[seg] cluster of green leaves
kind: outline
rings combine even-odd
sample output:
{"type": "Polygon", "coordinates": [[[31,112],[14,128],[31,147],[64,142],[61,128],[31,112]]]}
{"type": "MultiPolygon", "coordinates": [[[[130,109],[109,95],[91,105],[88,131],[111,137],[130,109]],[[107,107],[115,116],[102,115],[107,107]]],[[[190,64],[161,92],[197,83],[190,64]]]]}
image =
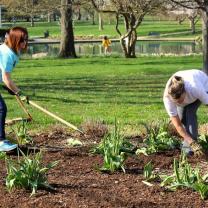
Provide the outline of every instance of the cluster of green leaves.
{"type": "MultiPolygon", "coordinates": [[[[109,137],[113,139],[111,140],[115,140],[113,138],[115,134],[114,133],[116,132],[108,134],[103,138],[105,139],[102,139],[100,143],[92,148],[90,152],[93,154],[99,154],[104,155],[104,151],[106,142],[106,140],[109,140],[109,137]]],[[[126,139],[121,135],[120,135],[122,138],[122,142],[119,147],[121,153],[122,152],[128,153],[131,154],[135,154],[135,146],[126,139]]]]}
{"type": "Polygon", "coordinates": [[[208,135],[203,134],[199,136],[198,141],[200,145],[201,145],[204,150],[208,150],[208,135]]]}
{"type": "Polygon", "coordinates": [[[174,137],[170,135],[168,131],[168,127],[166,124],[160,125],[161,124],[153,125],[149,125],[144,124],[145,127],[147,132],[146,136],[144,140],[144,146],[137,149],[136,153],[137,155],[141,154],[148,155],[157,152],[173,149],[179,146],[181,142],[174,137]]]}
{"type": "Polygon", "coordinates": [[[180,159],[179,161],[175,159],[174,160],[173,174],[171,175],[162,175],[160,176],[163,181],[162,180],[161,186],[164,186],[173,191],[177,189],[177,188],[186,187],[191,188],[196,191],[199,192],[202,199],[206,199],[208,196],[208,184],[207,182],[208,174],[206,174],[202,176],[198,167],[194,168],[192,168],[190,164],[189,164],[185,155],[186,154],[182,154],[180,159]]]}
{"type": "Polygon", "coordinates": [[[104,160],[104,164],[103,165],[100,169],[102,171],[108,171],[113,172],[117,170],[122,169],[125,173],[124,162],[127,158],[128,154],[131,154],[135,152],[132,150],[133,146],[131,143],[126,140],[125,139],[123,135],[121,135],[120,131],[116,122],[115,123],[114,132],[108,134],[95,148],[93,148],[91,152],[94,153],[103,155],[104,160]]]}
{"type": "Polygon", "coordinates": [[[26,121],[22,121],[22,122],[18,124],[13,127],[12,126],[12,131],[14,132],[17,142],[19,145],[23,145],[25,144],[32,143],[33,141],[33,139],[29,136],[28,132],[27,123],[26,121]]]}
{"type": "Polygon", "coordinates": [[[46,166],[43,165],[41,161],[42,161],[42,153],[41,151],[36,154],[32,157],[30,155],[26,155],[20,150],[21,154],[24,158],[20,160],[20,156],[18,154],[18,160],[13,160],[7,157],[5,157],[7,168],[7,170],[6,185],[9,191],[16,187],[22,187],[28,190],[32,190],[31,195],[35,194],[38,188],[53,188],[48,184],[47,179],[47,175],[46,175],[49,170],[58,164],[58,161],[57,161],[50,163],[46,166]]]}
{"type": "Polygon", "coordinates": [[[157,176],[154,172],[153,170],[153,166],[151,162],[151,161],[147,163],[144,167],[143,174],[146,181],[150,181],[155,179],[157,176]]]}

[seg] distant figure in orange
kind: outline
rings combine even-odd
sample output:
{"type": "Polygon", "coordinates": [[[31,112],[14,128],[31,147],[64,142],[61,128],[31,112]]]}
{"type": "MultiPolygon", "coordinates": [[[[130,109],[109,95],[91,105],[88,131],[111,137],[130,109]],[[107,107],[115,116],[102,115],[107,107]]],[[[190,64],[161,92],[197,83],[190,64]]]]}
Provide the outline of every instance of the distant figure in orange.
{"type": "Polygon", "coordinates": [[[111,42],[108,38],[107,36],[104,36],[102,43],[102,45],[104,48],[104,53],[106,56],[109,52],[110,55],[111,51],[111,42]]]}

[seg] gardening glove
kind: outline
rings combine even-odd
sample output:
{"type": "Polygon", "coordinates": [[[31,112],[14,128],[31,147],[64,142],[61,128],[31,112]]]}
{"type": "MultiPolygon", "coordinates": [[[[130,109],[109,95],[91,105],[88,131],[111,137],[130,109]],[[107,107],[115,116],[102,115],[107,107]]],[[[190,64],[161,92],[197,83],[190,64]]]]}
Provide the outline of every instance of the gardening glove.
{"type": "Polygon", "coordinates": [[[19,96],[22,101],[25,101],[28,105],[29,103],[29,97],[23,93],[21,92],[23,91],[20,91],[15,95],[19,96]]]}
{"type": "Polygon", "coordinates": [[[196,156],[203,156],[204,154],[203,150],[200,144],[199,144],[195,141],[191,143],[190,146],[191,147],[193,151],[196,156]]]}
{"type": "Polygon", "coordinates": [[[5,85],[2,85],[3,89],[9,91],[7,92],[11,95],[15,95],[15,93],[5,85]]]}

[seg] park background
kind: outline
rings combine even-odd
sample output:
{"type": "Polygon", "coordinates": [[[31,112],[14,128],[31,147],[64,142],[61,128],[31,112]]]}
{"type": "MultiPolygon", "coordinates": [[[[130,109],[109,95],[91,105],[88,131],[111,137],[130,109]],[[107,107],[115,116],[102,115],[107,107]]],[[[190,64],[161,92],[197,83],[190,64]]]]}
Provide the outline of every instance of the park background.
{"type": "MultiPolygon", "coordinates": [[[[155,120],[168,119],[162,100],[164,87],[169,77],[178,70],[195,69],[203,69],[202,17],[197,8],[191,10],[180,6],[169,8],[170,4],[163,5],[161,0],[155,4],[144,14],[139,13],[139,9],[136,9],[137,3],[133,6],[136,10],[134,15],[138,19],[144,17],[136,29],[137,37],[137,43],[141,41],[151,41],[167,43],[171,42],[175,44],[182,42],[190,43],[200,49],[195,53],[179,53],[167,52],[141,54],[136,51],[135,57],[129,58],[123,53],[114,51],[108,56],[103,55],[101,43],[105,34],[112,40],[112,44],[121,42],[122,36],[117,32],[116,24],[119,24],[119,31],[125,36],[128,32],[125,24],[125,16],[120,13],[119,19],[116,19],[116,12],[120,12],[119,8],[112,13],[105,12],[109,7],[108,3],[93,7],[90,1],[67,1],[69,6],[70,17],[71,29],[67,32],[73,34],[72,40],[75,46],[83,41],[88,44],[88,48],[92,47],[95,42],[102,52],[98,54],[79,54],[77,50],[66,57],[60,56],[59,48],[64,48],[59,44],[63,45],[63,2],[52,1],[48,4],[35,1],[16,2],[12,1],[2,1],[1,12],[1,26],[2,30],[15,26],[22,26],[27,28],[29,32],[29,52],[23,55],[12,76],[20,88],[34,101],[73,124],[80,126],[88,120],[98,120],[110,125],[114,123],[115,118],[125,127],[130,134],[138,131],[138,126],[143,122],[150,123],[155,120]],[[41,49],[48,47],[56,43],[56,53],[51,55],[41,49]],[[40,52],[34,52],[34,47],[39,44],[40,52]]],[[[55,124],[54,120],[28,105],[27,107],[35,119],[30,125],[32,130],[39,130],[55,124]]],[[[13,97],[2,91],[8,105],[8,119],[25,116],[13,97]]],[[[202,124],[207,122],[207,109],[203,106],[199,111],[199,122],[202,124]]]]}

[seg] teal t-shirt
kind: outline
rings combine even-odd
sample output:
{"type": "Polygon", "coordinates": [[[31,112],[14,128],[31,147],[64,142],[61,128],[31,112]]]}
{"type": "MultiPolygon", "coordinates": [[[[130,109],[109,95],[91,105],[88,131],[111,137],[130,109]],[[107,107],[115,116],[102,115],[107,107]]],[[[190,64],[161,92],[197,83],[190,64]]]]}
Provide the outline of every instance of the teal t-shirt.
{"type": "Polygon", "coordinates": [[[8,73],[12,72],[13,68],[15,67],[19,60],[19,58],[6,44],[2,44],[1,46],[0,44],[0,80],[2,83],[2,74],[5,72],[10,72],[8,73]]]}

